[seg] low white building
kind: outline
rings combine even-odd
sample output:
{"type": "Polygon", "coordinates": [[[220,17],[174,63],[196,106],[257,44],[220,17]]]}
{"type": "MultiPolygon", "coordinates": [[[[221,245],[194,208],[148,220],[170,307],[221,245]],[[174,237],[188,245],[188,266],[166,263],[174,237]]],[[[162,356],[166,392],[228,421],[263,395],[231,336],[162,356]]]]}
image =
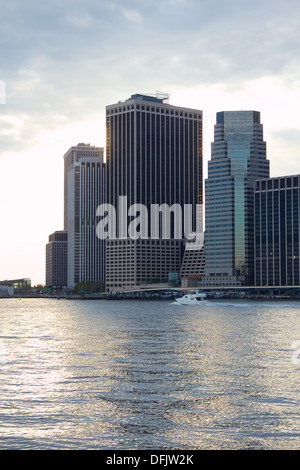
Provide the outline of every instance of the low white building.
{"type": "Polygon", "coordinates": [[[0,298],[8,297],[12,297],[14,293],[14,289],[13,286],[5,285],[0,285],[0,298]]]}

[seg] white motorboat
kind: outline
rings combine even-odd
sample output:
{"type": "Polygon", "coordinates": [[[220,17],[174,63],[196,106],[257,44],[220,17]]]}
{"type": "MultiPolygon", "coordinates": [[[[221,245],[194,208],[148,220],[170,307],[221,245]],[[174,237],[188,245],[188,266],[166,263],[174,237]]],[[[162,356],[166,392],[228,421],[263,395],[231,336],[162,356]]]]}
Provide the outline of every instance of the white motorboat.
{"type": "Polygon", "coordinates": [[[177,298],[175,302],[181,305],[201,305],[206,303],[206,294],[198,292],[193,292],[189,293],[180,298],[177,298]]]}

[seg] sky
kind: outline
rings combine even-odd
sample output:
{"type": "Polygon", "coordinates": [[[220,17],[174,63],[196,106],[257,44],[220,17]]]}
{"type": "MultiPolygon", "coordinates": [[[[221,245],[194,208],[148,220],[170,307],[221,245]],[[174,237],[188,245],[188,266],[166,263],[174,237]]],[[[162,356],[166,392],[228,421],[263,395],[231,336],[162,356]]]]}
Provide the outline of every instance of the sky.
{"type": "Polygon", "coordinates": [[[203,110],[204,177],[206,174],[217,111],[236,110],[260,110],[272,176],[298,174],[300,150],[300,34],[300,0],[122,0],[0,0],[0,215],[1,219],[0,242],[0,280],[30,277],[33,285],[45,282],[45,248],[50,233],[63,229],[63,155],[72,146],[82,142],[105,148],[105,106],[128,98],[135,93],[154,94],[158,91],[170,94],[169,104],[203,110]]]}

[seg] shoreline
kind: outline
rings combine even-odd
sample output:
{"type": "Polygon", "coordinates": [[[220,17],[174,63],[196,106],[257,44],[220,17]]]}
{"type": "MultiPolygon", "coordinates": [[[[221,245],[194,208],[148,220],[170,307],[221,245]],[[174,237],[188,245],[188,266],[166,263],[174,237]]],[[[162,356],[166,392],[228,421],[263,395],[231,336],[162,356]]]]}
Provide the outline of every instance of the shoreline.
{"type": "MultiPolygon", "coordinates": [[[[150,295],[146,296],[138,295],[125,295],[123,294],[102,296],[90,295],[64,296],[56,295],[49,296],[35,295],[20,295],[1,297],[0,300],[17,299],[21,300],[26,299],[65,300],[107,300],[111,301],[118,300],[131,301],[129,300],[151,301],[168,301],[175,300],[179,296],[150,295]]],[[[213,296],[207,295],[207,301],[242,301],[240,300],[249,301],[279,301],[277,302],[286,301],[300,301],[300,296],[235,296],[237,295],[230,296],[213,296]]]]}

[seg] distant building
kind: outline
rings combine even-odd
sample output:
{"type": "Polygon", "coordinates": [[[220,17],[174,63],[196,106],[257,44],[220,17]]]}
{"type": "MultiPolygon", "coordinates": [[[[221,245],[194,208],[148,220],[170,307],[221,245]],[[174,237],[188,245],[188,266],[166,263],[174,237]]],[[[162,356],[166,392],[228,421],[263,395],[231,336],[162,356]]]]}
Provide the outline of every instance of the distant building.
{"type": "Polygon", "coordinates": [[[77,283],[86,282],[104,282],[105,276],[105,250],[104,241],[98,238],[96,232],[97,221],[96,218],[96,211],[98,206],[103,203],[104,189],[103,156],[104,148],[81,143],[76,146],[70,148],[64,156],[64,229],[68,234],[68,287],[73,288],[77,283]]]}
{"type": "Polygon", "coordinates": [[[12,297],[14,293],[14,289],[12,285],[6,282],[0,282],[0,298],[11,297],[12,297]]]}
{"type": "MultiPolygon", "coordinates": [[[[105,201],[119,210],[119,196],[127,196],[127,209],[134,204],[143,204],[150,215],[150,206],[166,204],[169,208],[174,204],[191,204],[196,211],[195,205],[202,203],[202,111],[173,106],[166,102],[166,97],[135,94],[127,100],[106,107],[106,130],[107,134],[106,157],[106,180],[105,201]]],[[[184,227],[182,226],[182,238],[176,238],[174,222],[170,221],[170,236],[164,239],[160,231],[158,239],[153,240],[148,232],[149,238],[132,240],[127,233],[120,238],[118,231],[119,225],[117,219],[117,234],[115,239],[109,238],[106,243],[106,287],[110,290],[140,285],[152,280],[161,281],[168,279],[168,272],[179,273],[183,254],[184,227]]],[[[126,228],[131,220],[126,215],[126,228]]]]}
{"type": "Polygon", "coordinates": [[[208,164],[208,177],[206,181],[205,204],[205,276],[203,280],[203,285],[210,286],[225,286],[252,285],[254,281],[254,183],[256,179],[269,177],[269,162],[266,157],[266,144],[263,139],[263,126],[260,122],[260,113],[255,111],[229,111],[217,113],[217,119],[214,131],[214,140],[212,144],[211,159],[208,164]]]}
{"type": "Polygon", "coordinates": [[[67,286],[67,266],[68,244],[68,239],[66,231],[57,231],[49,236],[49,241],[46,247],[46,287],[57,288],[62,288],[67,286]]]}
{"type": "Polygon", "coordinates": [[[5,291],[6,289],[9,295],[13,295],[15,293],[27,293],[31,291],[31,279],[27,278],[24,278],[20,279],[8,280],[2,281],[0,282],[0,286],[4,288],[5,291]]]}
{"type": "Polygon", "coordinates": [[[255,286],[299,286],[300,282],[300,267],[299,263],[300,251],[300,175],[288,176],[264,179],[255,182],[255,286]]]}

